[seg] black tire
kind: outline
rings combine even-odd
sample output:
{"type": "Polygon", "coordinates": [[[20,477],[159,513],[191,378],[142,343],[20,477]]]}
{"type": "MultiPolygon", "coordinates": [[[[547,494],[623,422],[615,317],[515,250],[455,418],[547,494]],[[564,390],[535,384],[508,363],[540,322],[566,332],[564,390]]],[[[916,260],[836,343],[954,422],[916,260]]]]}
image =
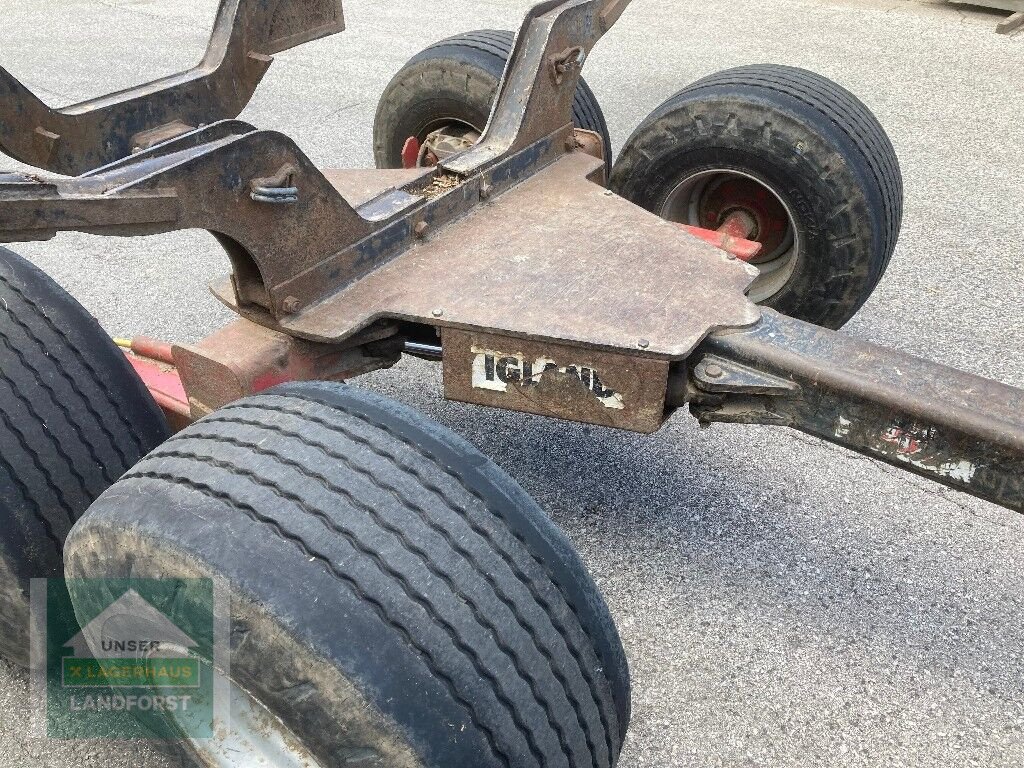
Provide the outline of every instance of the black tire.
{"type": "Polygon", "coordinates": [[[86,577],[221,576],[230,584],[232,620],[231,678],[279,718],[325,766],[349,765],[345,756],[361,755],[360,765],[607,767],[616,762],[629,719],[629,678],[624,654],[607,607],[568,541],[512,479],[463,440],[404,406],[342,384],[289,384],[223,408],[181,432],[150,455],[95,503],[69,537],[65,558],[69,575],[86,577]],[[299,685],[301,697],[284,695],[299,685]]]}
{"type": "Polygon", "coordinates": [[[101,493],[169,434],[164,417],[125,358],[87,311],[44,273],[9,250],[0,248],[0,653],[17,664],[29,664],[29,579],[62,576],[62,544],[72,525],[101,493]]]}
{"type": "MultiPolygon", "coordinates": [[[[443,121],[453,119],[482,131],[488,119],[496,92],[514,41],[514,33],[503,30],[482,30],[457,35],[434,44],[415,56],[395,75],[380,99],[374,126],[374,154],[378,168],[402,168],[402,146],[411,135],[422,140],[443,121]]],[[[596,97],[581,77],[573,103],[573,119],[576,127],[598,133],[603,141],[606,163],[606,176],[611,170],[611,145],[607,123],[596,97]]]]}
{"type": "Polygon", "coordinates": [[[640,126],[622,149],[609,185],[622,196],[655,213],[679,219],[667,210],[683,183],[715,168],[750,176],[775,194],[787,209],[798,239],[790,275],[776,274],[786,282],[760,302],[785,314],[835,329],[847,322],[869,297],[885,271],[896,244],[902,217],[902,180],[897,156],[884,130],[866,106],[846,90],[820,75],[796,68],[772,65],[755,65],[726,70],[700,80],[666,101],[640,126]]]}

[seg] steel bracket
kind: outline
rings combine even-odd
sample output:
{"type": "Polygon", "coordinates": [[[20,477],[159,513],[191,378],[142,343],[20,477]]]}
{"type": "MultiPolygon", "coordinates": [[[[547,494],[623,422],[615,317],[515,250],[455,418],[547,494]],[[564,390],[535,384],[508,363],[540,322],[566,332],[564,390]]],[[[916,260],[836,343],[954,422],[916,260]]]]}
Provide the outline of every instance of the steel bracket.
{"type": "Polygon", "coordinates": [[[744,365],[717,355],[708,354],[703,356],[693,369],[692,381],[698,389],[708,393],[731,394],[753,394],[769,396],[792,396],[800,393],[801,387],[794,381],[767,373],[750,366],[744,365]]]}
{"type": "Polygon", "coordinates": [[[341,0],[221,0],[208,48],[199,65],[187,71],[61,109],[50,108],[8,71],[0,67],[0,150],[26,164],[65,175],[76,176],[206,124],[237,116],[246,106],[271,63],[273,54],[345,29],[341,0]]]}

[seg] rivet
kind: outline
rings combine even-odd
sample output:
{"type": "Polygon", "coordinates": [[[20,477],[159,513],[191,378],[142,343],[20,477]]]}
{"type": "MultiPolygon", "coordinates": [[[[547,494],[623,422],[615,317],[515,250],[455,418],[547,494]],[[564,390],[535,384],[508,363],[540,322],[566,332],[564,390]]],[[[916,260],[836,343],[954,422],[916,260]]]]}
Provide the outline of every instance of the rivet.
{"type": "Polygon", "coordinates": [[[644,349],[649,348],[650,342],[646,339],[642,338],[638,340],[637,345],[639,348],[644,349]]]}
{"type": "Polygon", "coordinates": [[[432,312],[432,315],[437,318],[441,317],[444,313],[443,309],[439,308],[435,308],[432,312]]]}
{"type": "Polygon", "coordinates": [[[710,364],[704,367],[704,373],[710,378],[718,379],[724,375],[724,371],[718,364],[710,364]]]}
{"type": "Polygon", "coordinates": [[[733,253],[727,251],[726,256],[727,260],[736,260],[737,256],[733,253]]]}

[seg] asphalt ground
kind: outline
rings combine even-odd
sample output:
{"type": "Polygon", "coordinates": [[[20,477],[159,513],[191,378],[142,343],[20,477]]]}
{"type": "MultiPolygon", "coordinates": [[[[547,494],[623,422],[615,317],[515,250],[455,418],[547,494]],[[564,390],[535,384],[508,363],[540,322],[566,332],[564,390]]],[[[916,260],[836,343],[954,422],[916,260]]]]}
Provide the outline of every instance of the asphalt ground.
{"type": "MultiPolygon", "coordinates": [[[[468,438],[517,478],[579,547],[618,620],[633,673],[633,722],[621,766],[1020,766],[1024,759],[1024,522],[1014,514],[800,435],[766,427],[720,426],[701,432],[687,414],[676,415],[657,435],[644,437],[443,402],[438,368],[411,359],[357,383],[411,404],[468,438]]],[[[1024,138],[1020,92],[1024,39],[993,34],[999,15],[961,6],[906,2],[638,0],[589,60],[584,73],[601,100],[618,148],[643,116],[685,84],[713,71],[744,63],[775,62],[815,69],[854,91],[879,115],[899,153],[907,188],[903,233],[886,278],[845,332],[1022,386],[1024,138]]],[[[404,61],[429,43],[460,30],[515,27],[527,1],[347,0],[348,32],[280,55],[242,119],[290,134],[319,165],[370,167],[372,119],[378,95],[404,61]]],[[[63,105],[185,68],[198,60],[214,15],[215,0],[3,0],[0,61],[53,105],[63,105]]],[[[72,234],[16,248],[47,270],[95,313],[110,333],[196,340],[230,318],[204,288],[228,263],[207,233],[183,233],[138,240],[115,240],[72,234]]],[[[23,733],[29,704],[24,677],[0,663],[0,766],[162,766],[165,761],[143,746],[37,742],[23,733]]]]}

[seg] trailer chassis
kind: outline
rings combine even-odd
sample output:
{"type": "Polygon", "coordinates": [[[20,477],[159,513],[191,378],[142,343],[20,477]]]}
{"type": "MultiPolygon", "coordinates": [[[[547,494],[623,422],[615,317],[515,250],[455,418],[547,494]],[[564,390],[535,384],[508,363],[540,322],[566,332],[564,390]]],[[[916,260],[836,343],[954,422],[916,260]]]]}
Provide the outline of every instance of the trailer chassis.
{"type": "Polygon", "coordinates": [[[701,422],[761,423],[795,428],[1014,510],[1024,512],[1024,391],[763,310],[743,295],[758,270],[731,252],[716,248],[605,190],[601,141],[574,129],[568,117],[580,70],[592,48],[624,11],[630,0],[550,0],[533,7],[519,32],[487,127],[478,144],[431,167],[394,171],[320,171],[288,137],[232,119],[251,96],[274,51],[342,29],[340,0],[305,3],[302,16],[263,15],[248,0],[224,0],[205,62],[196,70],[56,113],[45,106],[4,70],[0,70],[0,147],[18,159],[74,178],[0,174],[0,241],[42,240],[66,230],[127,237],[200,227],[214,233],[228,255],[232,270],[212,291],[241,318],[198,344],[149,349],[155,364],[135,363],[179,426],[241,397],[290,379],[345,379],[394,364],[404,352],[442,359],[446,398],[641,432],[655,432],[673,411],[686,405],[701,422]]]}

